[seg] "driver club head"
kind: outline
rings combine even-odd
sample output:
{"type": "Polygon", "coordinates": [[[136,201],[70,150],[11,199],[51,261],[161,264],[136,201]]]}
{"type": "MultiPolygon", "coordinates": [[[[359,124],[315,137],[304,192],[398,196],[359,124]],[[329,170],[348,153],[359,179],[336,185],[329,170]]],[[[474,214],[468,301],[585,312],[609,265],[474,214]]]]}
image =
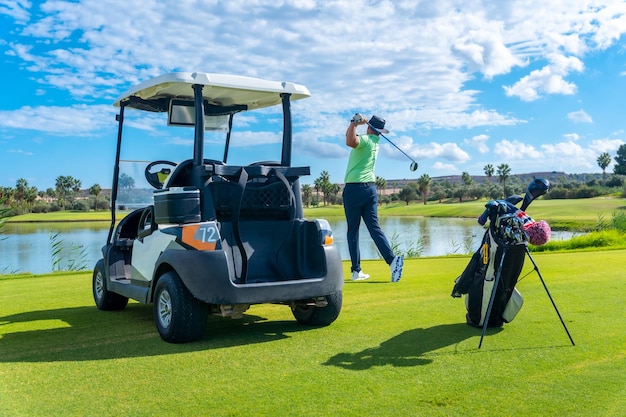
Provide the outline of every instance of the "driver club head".
{"type": "Polygon", "coordinates": [[[545,194],[549,191],[550,187],[550,183],[547,179],[539,178],[535,178],[528,186],[521,209],[523,212],[529,206],[531,202],[535,200],[536,198],[545,194]]]}
{"type": "Polygon", "coordinates": [[[417,170],[418,168],[418,163],[414,161],[410,164],[410,171],[413,172],[417,170]]]}

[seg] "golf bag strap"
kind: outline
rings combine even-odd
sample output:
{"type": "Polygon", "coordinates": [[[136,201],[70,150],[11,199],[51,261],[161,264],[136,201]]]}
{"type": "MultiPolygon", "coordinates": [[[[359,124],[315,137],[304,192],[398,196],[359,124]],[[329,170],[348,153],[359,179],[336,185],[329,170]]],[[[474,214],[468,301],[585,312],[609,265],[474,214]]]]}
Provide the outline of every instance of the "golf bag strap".
{"type": "Polygon", "coordinates": [[[289,202],[290,212],[290,218],[293,218],[295,215],[295,211],[296,201],[294,192],[291,185],[283,173],[274,168],[269,172],[272,173],[284,184],[288,191],[290,200],[289,202]]]}
{"type": "MultiPolygon", "coordinates": [[[[248,178],[248,174],[244,167],[241,167],[239,175],[238,184],[239,196],[233,200],[232,215],[232,224],[235,241],[240,253],[241,259],[241,272],[238,278],[245,283],[247,275],[248,259],[244,244],[241,237],[240,226],[240,214],[242,202],[248,178]]],[[[237,271],[235,269],[235,275],[237,275],[237,271]]]]}

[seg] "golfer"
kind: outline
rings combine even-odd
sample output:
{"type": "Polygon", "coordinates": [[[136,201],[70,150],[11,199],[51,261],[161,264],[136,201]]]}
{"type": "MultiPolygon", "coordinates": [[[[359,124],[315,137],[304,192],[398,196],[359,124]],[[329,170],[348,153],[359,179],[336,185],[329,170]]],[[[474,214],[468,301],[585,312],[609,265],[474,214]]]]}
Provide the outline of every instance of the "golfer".
{"type": "Polygon", "coordinates": [[[346,132],[346,143],[351,149],[344,181],[345,185],[342,193],[344,209],[347,221],[347,238],[351,262],[351,281],[367,280],[370,276],[362,271],[360,264],[359,233],[360,221],[363,220],[379,252],[391,269],[391,281],[396,282],[400,280],[404,261],[402,256],[394,254],[388,240],[379,225],[377,212],[378,198],[376,187],[374,170],[379,148],[379,133],[389,133],[385,128],[385,120],[375,115],[369,120],[358,114],[350,123],[346,132]],[[367,133],[363,135],[357,135],[356,130],[358,125],[367,124],[367,133]]]}

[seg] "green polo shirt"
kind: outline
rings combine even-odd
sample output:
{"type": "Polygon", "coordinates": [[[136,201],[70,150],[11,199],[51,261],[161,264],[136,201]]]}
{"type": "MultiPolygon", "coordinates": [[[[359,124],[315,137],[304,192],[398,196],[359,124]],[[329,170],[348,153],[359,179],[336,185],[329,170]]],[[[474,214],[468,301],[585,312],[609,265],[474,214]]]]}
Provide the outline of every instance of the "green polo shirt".
{"type": "Polygon", "coordinates": [[[351,150],[344,180],[345,183],[354,183],[375,182],[376,179],[374,171],[377,156],[379,148],[379,136],[371,134],[359,135],[359,145],[351,150]]]}

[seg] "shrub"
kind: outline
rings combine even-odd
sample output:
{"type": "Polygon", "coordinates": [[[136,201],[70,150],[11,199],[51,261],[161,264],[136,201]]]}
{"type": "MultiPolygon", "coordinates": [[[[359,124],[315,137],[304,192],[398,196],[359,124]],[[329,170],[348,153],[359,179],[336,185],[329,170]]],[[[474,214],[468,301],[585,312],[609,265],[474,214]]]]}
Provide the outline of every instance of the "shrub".
{"type": "Polygon", "coordinates": [[[606,180],[605,186],[610,187],[622,187],[624,184],[624,179],[625,177],[621,175],[613,175],[606,180]]]}
{"type": "Polygon", "coordinates": [[[110,205],[108,201],[101,200],[97,202],[96,206],[97,210],[108,210],[110,209],[110,205]]]}
{"type": "Polygon", "coordinates": [[[89,203],[86,201],[77,201],[72,205],[71,209],[75,211],[79,211],[88,212],[90,209],[89,203]]]}
{"type": "Polygon", "coordinates": [[[583,187],[573,190],[573,194],[572,198],[591,198],[597,196],[598,194],[597,190],[593,188],[583,187]]]}
{"type": "Polygon", "coordinates": [[[567,190],[563,188],[559,187],[557,187],[552,189],[543,197],[546,199],[566,199],[567,197],[567,190]]]}
{"type": "Polygon", "coordinates": [[[34,206],[31,211],[33,213],[48,213],[50,210],[50,206],[47,204],[38,204],[34,206]]]}

